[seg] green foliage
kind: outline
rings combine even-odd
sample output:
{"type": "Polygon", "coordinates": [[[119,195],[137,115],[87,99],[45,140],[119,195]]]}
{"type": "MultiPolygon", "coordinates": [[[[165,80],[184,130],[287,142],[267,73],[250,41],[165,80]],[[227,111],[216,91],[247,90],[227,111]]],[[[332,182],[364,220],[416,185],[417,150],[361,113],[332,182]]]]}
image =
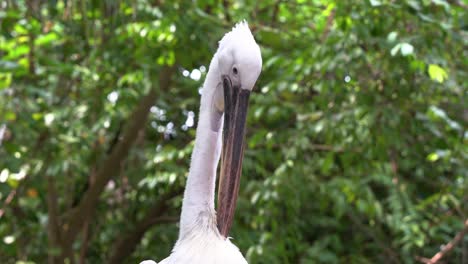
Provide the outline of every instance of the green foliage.
{"type": "MultiPolygon", "coordinates": [[[[0,263],[45,263],[50,255],[60,255],[60,249],[51,247],[47,227],[50,215],[47,204],[48,177],[55,182],[61,219],[80,202],[102,163],[112,152],[140,99],[152,89],[158,93],[145,127],[124,162],[116,165],[121,169],[106,185],[89,226],[88,237],[79,236],[72,246],[78,259],[83,253],[88,263],[102,263],[109,259],[118,240],[127,233],[132,233],[154,204],[167,197],[168,209],[139,242],[124,263],[135,263],[147,258],[161,259],[168,255],[177,237],[177,220],[181,205],[181,195],[176,195],[184,186],[194,139],[199,103],[199,91],[218,41],[237,20],[247,19],[262,49],[263,71],[251,97],[247,131],[247,142],[240,195],[232,236],[250,263],[414,263],[417,256],[431,257],[460,231],[468,214],[468,138],[467,14],[464,1],[424,0],[388,1],[384,0],[352,1],[299,0],[295,1],[112,1],[20,1],[0,0],[0,250],[0,263]],[[162,68],[172,65],[176,67],[169,90],[158,85],[162,68]]],[[[467,238],[464,243],[454,248],[446,258],[449,263],[467,261],[467,238]]]]}

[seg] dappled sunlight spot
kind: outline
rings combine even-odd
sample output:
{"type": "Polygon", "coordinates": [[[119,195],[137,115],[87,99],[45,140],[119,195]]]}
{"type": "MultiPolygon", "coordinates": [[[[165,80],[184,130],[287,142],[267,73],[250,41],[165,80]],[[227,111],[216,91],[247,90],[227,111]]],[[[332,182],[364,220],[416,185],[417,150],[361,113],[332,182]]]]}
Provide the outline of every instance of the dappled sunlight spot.
{"type": "Polygon", "coordinates": [[[156,164],[160,163],[165,160],[163,156],[159,155],[158,155],[153,158],[153,162],[156,164]]]}
{"type": "Polygon", "coordinates": [[[290,91],[297,92],[298,88],[299,90],[299,85],[296,83],[294,83],[292,84],[290,89],[292,90],[290,91]]]}
{"type": "Polygon", "coordinates": [[[140,32],[140,36],[144,38],[144,36],[145,38],[148,32],[148,29],[147,28],[143,28],[140,32]]]}
{"type": "Polygon", "coordinates": [[[44,118],[44,122],[46,126],[50,126],[54,120],[55,118],[54,114],[53,113],[49,113],[45,115],[44,118]]]}
{"type": "Polygon", "coordinates": [[[119,93],[116,91],[111,91],[113,92],[109,93],[107,97],[108,101],[112,103],[113,104],[115,104],[119,97],[119,93]]]}
{"type": "Polygon", "coordinates": [[[0,174],[0,183],[3,183],[7,181],[9,176],[9,170],[7,169],[3,169],[0,174]]]}
{"type": "Polygon", "coordinates": [[[188,77],[195,81],[199,81],[201,79],[202,73],[206,72],[206,68],[205,66],[201,66],[200,69],[194,69],[191,71],[184,69],[182,70],[182,74],[184,77],[188,77]]]}
{"type": "Polygon", "coordinates": [[[151,113],[154,114],[155,118],[159,120],[164,121],[166,120],[166,110],[160,108],[156,106],[152,106],[150,109],[151,113]]]}
{"type": "Polygon", "coordinates": [[[115,181],[111,180],[107,183],[107,184],[105,188],[107,189],[105,190],[114,190],[116,186],[116,185],[115,181]]]}
{"type": "Polygon", "coordinates": [[[157,144],[156,148],[155,149],[156,152],[158,152],[162,150],[162,145],[161,144],[157,144]]]}
{"type": "Polygon", "coordinates": [[[194,126],[194,121],[195,113],[193,111],[189,111],[187,114],[187,118],[185,123],[182,127],[182,128],[184,131],[188,129],[189,128],[194,126]]]}
{"type": "Polygon", "coordinates": [[[190,74],[190,78],[196,81],[199,81],[201,77],[201,71],[197,69],[194,69],[190,74]]]}
{"type": "Polygon", "coordinates": [[[84,105],[83,105],[76,107],[76,114],[78,118],[83,118],[88,110],[88,106],[84,105]]]}
{"type": "Polygon", "coordinates": [[[16,239],[15,238],[15,237],[11,235],[9,236],[4,237],[3,242],[6,244],[10,244],[14,243],[16,239]]]}
{"type": "Polygon", "coordinates": [[[29,166],[27,165],[23,165],[25,166],[22,166],[18,173],[11,173],[9,176],[9,178],[19,181],[23,180],[26,176],[28,171],[29,171],[29,166]]]}
{"type": "Polygon", "coordinates": [[[174,128],[174,124],[171,122],[169,122],[166,126],[166,127],[168,130],[172,130],[174,128]]]}
{"type": "Polygon", "coordinates": [[[273,137],[273,132],[268,132],[266,135],[266,140],[271,140],[273,137]]]}
{"type": "Polygon", "coordinates": [[[164,137],[166,140],[171,139],[174,135],[175,137],[176,133],[175,126],[173,122],[169,122],[165,127],[161,127],[163,128],[163,131],[160,132],[164,132],[164,137]]]}
{"type": "Polygon", "coordinates": [[[194,124],[194,119],[195,115],[194,112],[190,111],[188,114],[188,118],[186,122],[186,124],[188,127],[192,127],[194,124]]]}
{"type": "Polygon", "coordinates": [[[0,127],[0,147],[1,145],[3,140],[5,136],[7,129],[6,124],[2,124],[0,127]]]}
{"type": "Polygon", "coordinates": [[[157,127],[157,132],[159,133],[163,133],[165,130],[165,126],[159,125],[157,127]]]}
{"type": "Polygon", "coordinates": [[[395,56],[400,52],[402,56],[408,56],[413,54],[414,52],[414,48],[411,44],[404,42],[403,43],[399,43],[392,48],[390,52],[392,56],[395,56]]]}

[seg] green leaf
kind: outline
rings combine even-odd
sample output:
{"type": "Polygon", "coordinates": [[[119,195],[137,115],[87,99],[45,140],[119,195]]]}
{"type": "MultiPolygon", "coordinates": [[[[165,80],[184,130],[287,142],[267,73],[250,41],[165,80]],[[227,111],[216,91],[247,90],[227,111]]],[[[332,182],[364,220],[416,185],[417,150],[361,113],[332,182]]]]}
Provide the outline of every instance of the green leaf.
{"type": "Polygon", "coordinates": [[[433,162],[434,162],[442,158],[445,158],[450,157],[451,153],[449,150],[438,150],[434,152],[429,154],[427,157],[427,160],[433,162]]]}
{"type": "Polygon", "coordinates": [[[439,66],[434,64],[430,64],[428,68],[428,73],[431,79],[440,83],[442,83],[448,78],[448,74],[447,73],[444,69],[439,66]]]}
{"type": "Polygon", "coordinates": [[[434,152],[435,153],[432,153],[427,156],[427,160],[433,162],[437,161],[439,159],[439,155],[438,154],[434,152]]]}
{"type": "Polygon", "coordinates": [[[447,12],[450,11],[450,5],[446,2],[448,1],[442,0],[432,0],[432,4],[433,3],[436,5],[443,6],[447,12]]]}
{"type": "Polygon", "coordinates": [[[334,153],[330,151],[324,160],[322,164],[321,170],[323,174],[328,174],[333,165],[334,159],[334,153]]]}
{"type": "Polygon", "coordinates": [[[40,120],[43,116],[44,114],[42,113],[33,113],[32,116],[33,120],[39,121],[37,120],[40,120]]]}
{"type": "Polygon", "coordinates": [[[1,73],[0,71],[0,90],[10,87],[12,80],[12,74],[10,73],[1,73]]]}
{"type": "Polygon", "coordinates": [[[9,60],[14,60],[19,58],[20,57],[29,53],[30,49],[28,45],[19,45],[10,50],[9,51],[7,56],[4,57],[9,60]]]}
{"type": "Polygon", "coordinates": [[[421,6],[419,2],[421,1],[411,0],[409,0],[407,3],[409,6],[418,11],[421,10],[421,6]]]}
{"type": "Polygon", "coordinates": [[[52,33],[47,33],[49,34],[39,36],[35,41],[35,44],[40,46],[48,44],[57,40],[59,36],[54,32],[50,32],[52,33]]]}
{"type": "Polygon", "coordinates": [[[10,121],[14,121],[16,119],[16,115],[13,111],[10,111],[6,112],[4,118],[6,119],[4,120],[10,121]]]}

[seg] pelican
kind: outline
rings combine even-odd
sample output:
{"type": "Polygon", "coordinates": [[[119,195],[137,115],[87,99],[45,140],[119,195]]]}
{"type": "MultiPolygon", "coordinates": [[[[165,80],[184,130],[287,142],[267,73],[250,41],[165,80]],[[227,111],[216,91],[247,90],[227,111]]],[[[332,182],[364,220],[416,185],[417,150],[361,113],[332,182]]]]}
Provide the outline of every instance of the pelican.
{"type": "MultiPolygon", "coordinates": [[[[215,264],[243,264],[247,262],[239,250],[230,240],[228,235],[233,219],[238,194],[244,149],[245,127],[249,96],[261,71],[262,61],[260,50],[245,20],[234,26],[220,41],[217,51],[212,58],[202,91],[199,119],[189,173],[185,189],[180,220],[179,236],[170,256],[159,264],[215,264]],[[218,210],[216,214],[214,207],[215,185],[217,167],[221,156],[220,178],[218,188],[218,210]]],[[[139,264],[145,264],[156,263],[148,259],[139,264]]]]}

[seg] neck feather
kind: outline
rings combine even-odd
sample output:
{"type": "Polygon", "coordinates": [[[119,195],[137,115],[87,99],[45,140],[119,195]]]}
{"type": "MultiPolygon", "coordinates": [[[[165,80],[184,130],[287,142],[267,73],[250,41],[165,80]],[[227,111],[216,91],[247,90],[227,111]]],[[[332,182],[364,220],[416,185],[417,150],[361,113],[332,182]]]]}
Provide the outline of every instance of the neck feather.
{"type": "Polygon", "coordinates": [[[201,102],[194,149],[192,155],[190,168],[185,190],[181,215],[179,239],[189,232],[195,226],[199,217],[208,211],[214,213],[214,199],[215,191],[216,171],[220,156],[222,144],[222,116],[212,111],[213,103],[213,94],[219,82],[219,75],[216,56],[213,59],[202,90],[201,102]],[[214,132],[212,124],[214,119],[219,119],[220,125],[216,127],[214,132]]]}

